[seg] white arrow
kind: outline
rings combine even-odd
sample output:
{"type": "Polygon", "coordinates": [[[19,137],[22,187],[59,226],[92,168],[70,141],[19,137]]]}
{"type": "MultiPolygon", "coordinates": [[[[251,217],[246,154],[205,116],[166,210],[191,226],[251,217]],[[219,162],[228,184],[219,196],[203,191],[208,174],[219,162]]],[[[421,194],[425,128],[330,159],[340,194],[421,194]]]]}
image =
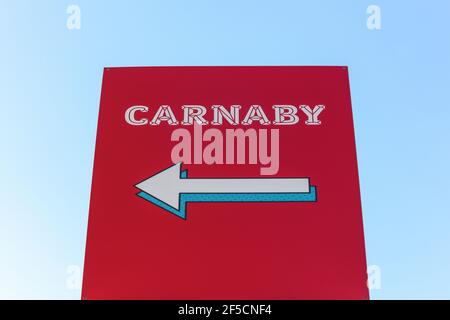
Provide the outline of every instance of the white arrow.
{"type": "Polygon", "coordinates": [[[309,178],[217,178],[193,178],[183,179],[180,177],[181,169],[181,163],[178,163],[137,184],[136,187],[148,194],[164,202],[179,211],[180,201],[180,194],[195,194],[199,193],[204,194],[219,194],[230,193],[234,194],[239,193],[243,194],[272,193],[281,193],[285,194],[294,193],[306,193],[310,192],[309,178]]]}

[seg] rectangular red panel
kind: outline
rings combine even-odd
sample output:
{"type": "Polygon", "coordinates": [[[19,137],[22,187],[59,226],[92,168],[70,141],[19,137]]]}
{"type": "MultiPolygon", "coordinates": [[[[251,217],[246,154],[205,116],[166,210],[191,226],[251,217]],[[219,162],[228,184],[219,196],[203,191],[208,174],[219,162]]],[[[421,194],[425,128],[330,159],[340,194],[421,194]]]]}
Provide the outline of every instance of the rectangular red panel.
{"type": "Polygon", "coordinates": [[[133,68],[106,68],[104,72],[95,156],[82,295],[82,299],[368,299],[363,228],[348,75],[347,67],[137,67],[133,68]]]}

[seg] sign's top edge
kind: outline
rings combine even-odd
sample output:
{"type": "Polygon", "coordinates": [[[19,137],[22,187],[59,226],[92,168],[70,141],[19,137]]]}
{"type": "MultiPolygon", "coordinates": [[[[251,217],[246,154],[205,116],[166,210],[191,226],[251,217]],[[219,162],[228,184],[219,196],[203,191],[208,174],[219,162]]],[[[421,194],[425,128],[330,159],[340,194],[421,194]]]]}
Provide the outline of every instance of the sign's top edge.
{"type": "Polygon", "coordinates": [[[104,67],[104,70],[117,69],[144,69],[167,68],[302,68],[307,69],[311,68],[342,69],[348,69],[348,66],[343,66],[345,65],[340,66],[334,65],[335,66],[314,65],[310,66],[288,65],[231,65],[227,66],[221,65],[212,65],[206,66],[207,65],[203,66],[115,66],[111,67],[111,66],[104,67]]]}

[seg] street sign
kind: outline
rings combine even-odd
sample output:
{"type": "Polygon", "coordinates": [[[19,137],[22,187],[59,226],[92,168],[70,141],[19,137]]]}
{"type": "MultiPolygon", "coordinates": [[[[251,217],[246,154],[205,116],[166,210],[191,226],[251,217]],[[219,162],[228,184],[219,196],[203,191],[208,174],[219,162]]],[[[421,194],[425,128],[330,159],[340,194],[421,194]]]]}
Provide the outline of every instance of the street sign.
{"type": "Polygon", "coordinates": [[[106,68],[104,72],[97,135],[82,294],[82,299],[368,299],[368,293],[363,228],[348,74],[347,67],[137,67],[133,68],[106,68]]]}

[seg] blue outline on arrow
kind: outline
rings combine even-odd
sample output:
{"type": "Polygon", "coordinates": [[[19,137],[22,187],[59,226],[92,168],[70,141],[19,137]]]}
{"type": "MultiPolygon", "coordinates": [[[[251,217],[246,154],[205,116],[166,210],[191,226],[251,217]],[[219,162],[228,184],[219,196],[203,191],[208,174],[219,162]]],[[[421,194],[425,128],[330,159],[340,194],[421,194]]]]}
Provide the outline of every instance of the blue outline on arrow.
{"type": "MultiPolygon", "coordinates": [[[[188,202],[313,202],[317,201],[317,194],[315,186],[310,186],[310,193],[180,193],[180,209],[178,210],[155,197],[141,190],[137,195],[138,196],[164,209],[178,217],[186,220],[187,215],[186,208],[188,202]]],[[[180,174],[180,179],[187,179],[188,175],[187,170],[182,170],[180,174]]]]}

